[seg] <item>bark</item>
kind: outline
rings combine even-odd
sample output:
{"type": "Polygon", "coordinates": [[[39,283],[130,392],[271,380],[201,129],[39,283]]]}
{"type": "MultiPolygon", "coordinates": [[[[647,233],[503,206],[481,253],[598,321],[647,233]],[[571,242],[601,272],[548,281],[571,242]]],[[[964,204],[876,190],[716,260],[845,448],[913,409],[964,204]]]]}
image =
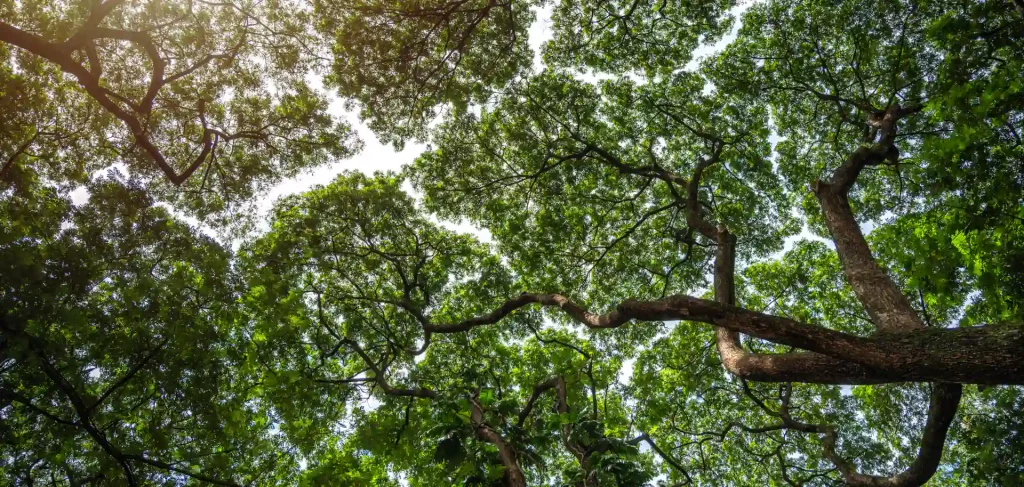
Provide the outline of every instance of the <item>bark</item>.
{"type": "MultiPolygon", "coordinates": [[[[719,326],[716,330],[716,343],[723,366],[730,373],[742,379],[764,382],[806,382],[840,384],[863,384],[884,383],[890,381],[870,368],[858,363],[817,353],[799,352],[776,354],[761,354],[748,352],[742,345],[739,332],[719,326]]],[[[736,238],[722,226],[715,231],[717,243],[714,273],[714,296],[718,303],[735,306],[735,260],[736,238]]]]}
{"type": "Polygon", "coordinates": [[[870,123],[878,132],[878,142],[855,150],[834,173],[829,181],[816,181],[811,187],[822,209],[826,224],[832,236],[846,276],[858,298],[871,318],[879,332],[903,332],[924,328],[924,324],[907,299],[874,258],[849,205],[848,194],[856,179],[865,167],[896,163],[899,153],[895,146],[895,140],[898,122],[907,115],[917,112],[921,107],[902,108],[897,104],[871,118],[870,123]]]}
{"type": "Polygon", "coordinates": [[[838,185],[819,182],[813,188],[824,214],[826,225],[829,229],[835,243],[839,257],[848,280],[855,293],[874,323],[879,332],[903,332],[925,327],[907,299],[873,257],[866,241],[854,217],[847,198],[838,185]]]}
{"type": "MultiPolygon", "coordinates": [[[[852,379],[864,383],[920,381],[986,384],[1024,384],[1024,325],[1005,324],[949,329],[920,329],[910,333],[880,334],[870,337],[860,337],[818,326],[685,295],[677,295],[650,301],[627,300],[607,314],[594,314],[562,295],[524,293],[500,306],[502,318],[519,308],[534,304],[558,308],[578,322],[591,328],[614,328],[632,321],[688,321],[713,325],[773,342],[813,352],[825,357],[858,365],[849,369],[852,379]]],[[[792,366],[803,383],[841,383],[841,376],[821,371],[826,379],[818,381],[810,368],[792,366]]],[[[492,312],[487,320],[473,319],[473,326],[457,327],[460,332],[501,320],[492,312]]],[[[772,355],[796,362],[810,356],[823,365],[831,363],[811,355],[772,355]]],[[[788,381],[777,374],[766,380],[788,381]]]]}
{"type": "MultiPolygon", "coordinates": [[[[885,378],[879,376],[871,369],[857,363],[820,354],[803,352],[780,354],[758,354],[747,351],[742,345],[739,332],[725,327],[716,327],[715,332],[717,349],[724,368],[731,374],[744,379],[771,382],[784,382],[789,381],[846,384],[865,384],[887,382],[885,378]]],[[[720,141],[710,158],[699,161],[687,185],[687,221],[688,225],[716,243],[713,286],[715,301],[728,306],[735,306],[735,260],[737,238],[724,226],[715,227],[705,217],[699,198],[699,186],[705,170],[718,161],[723,146],[720,141]]]]}
{"type": "MultiPolygon", "coordinates": [[[[564,378],[560,376],[555,376],[535,386],[530,398],[518,418],[518,426],[522,427],[540,396],[551,390],[555,391],[556,411],[560,414],[565,414],[569,412],[569,406],[567,400],[567,387],[564,378]]],[[[569,423],[562,426],[563,443],[567,449],[577,460],[584,474],[581,486],[587,487],[597,484],[596,474],[589,462],[593,451],[586,446],[572,441],[573,427],[569,423]]]]}
{"type": "Polygon", "coordinates": [[[927,422],[922,434],[918,455],[907,469],[895,475],[889,476],[868,475],[857,472],[853,465],[840,459],[835,452],[835,432],[826,436],[824,443],[826,456],[836,464],[847,484],[853,487],[916,487],[924,485],[935,473],[940,463],[948,430],[954,419],[962,396],[962,386],[958,385],[936,385],[931,396],[927,422]]]}
{"type": "MultiPolygon", "coordinates": [[[[899,120],[920,110],[920,106],[905,108],[895,103],[882,112],[875,112],[869,123],[877,132],[877,142],[854,151],[834,173],[828,182],[818,180],[811,186],[822,209],[826,224],[832,236],[846,276],[859,300],[871,318],[880,337],[888,337],[892,342],[877,349],[894,351],[893,360],[908,368],[927,369],[925,364],[908,365],[906,352],[917,348],[920,354],[950,355],[949,362],[955,362],[960,355],[973,355],[974,359],[993,359],[977,355],[986,353],[985,339],[954,346],[940,337],[929,343],[922,343],[924,324],[906,297],[874,258],[855,218],[848,198],[849,192],[861,171],[867,166],[898,163],[899,154],[895,141],[899,120]],[[897,343],[905,338],[906,347],[900,347],[897,343]]],[[[837,467],[848,485],[860,487],[916,487],[924,484],[933,476],[940,462],[947,431],[955,416],[962,393],[961,384],[935,383],[929,405],[929,415],[923,432],[918,456],[907,470],[891,477],[860,474],[852,464],[839,456],[836,451],[837,432],[830,426],[813,426],[793,421],[788,412],[788,386],[780,413],[785,425],[808,431],[816,429],[825,435],[823,443],[825,456],[837,467]]],[[[1022,372],[1020,360],[999,352],[994,352],[1017,376],[1022,372]]],[[[965,382],[949,376],[930,375],[937,382],[965,382]]],[[[974,370],[981,376],[985,372],[974,370]]]]}
{"type": "Polygon", "coordinates": [[[503,466],[505,467],[504,478],[506,487],[527,487],[526,480],[520,466],[517,452],[502,436],[489,425],[484,422],[484,408],[479,403],[476,396],[470,398],[471,408],[471,420],[474,426],[478,438],[494,445],[498,450],[498,454],[503,466]]]}

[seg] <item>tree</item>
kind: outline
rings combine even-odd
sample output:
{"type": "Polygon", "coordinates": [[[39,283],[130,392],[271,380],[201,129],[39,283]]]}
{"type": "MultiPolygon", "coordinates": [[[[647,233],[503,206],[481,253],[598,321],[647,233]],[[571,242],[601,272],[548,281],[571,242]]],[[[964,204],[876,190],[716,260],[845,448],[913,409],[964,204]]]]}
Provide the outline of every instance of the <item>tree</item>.
{"type": "Polygon", "coordinates": [[[248,408],[245,377],[236,372],[245,354],[225,346],[234,329],[229,318],[234,290],[230,275],[230,253],[157,207],[137,182],[102,178],[90,184],[90,202],[77,208],[52,189],[38,186],[6,198],[3,213],[3,276],[2,307],[2,380],[0,403],[5,408],[2,448],[5,476],[16,484],[50,481],[76,485],[150,485],[189,478],[217,485],[238,485],[261,479],[277,448],[264,411],[248,408]]]}
{"type": "Polygon", "coordinates": [[[17,165],[33,161],[38,168],[48,167],[45,176],[59,182],[80,183],[92,173],[119,162],[128,166],[133,173],[152,182],[157,195],[201,216],[231,210],[276,182],[333,158],[348,156],[359,147],[348,126],[327,115],[327,98],[307,85],[305,74],[323,69],[323,41],[312,32],[310,14],[300,2],[213,2],[198,0],[179,2],[109,0],[71,3],[5,2],[0,8],[0,55],[4,57],[3,77],[5,113],[18,114],[13,120],[4,120],[1,177],[10,179],[17,165]]]}
{"type": "Polygon", "coordinates": [[[56,287],[45,277],[4,290],[3,413],[19,443],[0,464],[26,485],[50,471],[52,483],[111,482],[354,485],[620,485],[1012,485],[1023,482],[1018,408],[1024,398],[1022,248],[1024,147],[1020,146],[1024,24],[1012,2],[774,0],[749,6],[735,39],[710,58],[694,61],[694,48],[728,32],[730,3],[567,1],[552,6],[553,38],[544,45],[545,70],[533,71],[525,36],[536,5],[528,2],[316,2],[316,37],[336,42],[328,84],[362,108],[362,116],[381,136],[396,143],[428,136],[432,146],[401,174],[342,174],[333,182],[275,203],[268,231],[228,251],[174,222],[180,244],[156,245],[167,233],[143,231],[165,215],[131,182],[100,181],[88,206],[73,208],[38,180],[34,165],[9,186],[3,257],[18,272],[30,262],[75,262],[84,287],[56,287]],[[146,448],[162,417],[202,411],[221,436],[184,432],[146,448]],[[124,331],[126,353],[103,354],[91,322],[124,331]],[[468,220],[488,231],[490,243],[452,230],[437,220],[468,220]],[[107,401],[148,395],[154,405],[124,410],[107,401]],[[72,320],[64,303],[85,299],[90,316],[72,320]],[[176,272],[144,272],[166,250],[176,272]],[[123,262],[110,247],[137,248],[138,259],[123,262]],[[51,215],[45,228],[31,225],[33,211],[51,215]],[[82,447],[51,453],[67,437],[82,447]]]}

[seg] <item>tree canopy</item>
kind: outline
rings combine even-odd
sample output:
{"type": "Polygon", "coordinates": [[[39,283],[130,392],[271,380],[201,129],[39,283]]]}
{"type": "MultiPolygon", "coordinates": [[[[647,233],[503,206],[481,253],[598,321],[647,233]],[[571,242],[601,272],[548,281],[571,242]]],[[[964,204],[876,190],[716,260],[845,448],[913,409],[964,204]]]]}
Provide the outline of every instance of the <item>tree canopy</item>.
{"type": "Polygon", "coordinates": [[[752,3],[618,0],[350,0],[326,1],[0,0],[0,478],[8,485],[443,486],[1024,486],[1024,50],[1024,3],[1003,0],[765,0],[752,3]],[[298,174],[356,154],[362,145],[334,96],[385,143],[428,143],[426,150],[399,172],[349,173],[276,201],[265,217],[255,212],[269,188],[298,174]],[[255,231],[231,232],[239,223],[263,223],[255,231]],[[551,35],[536,43],[537,22],[551,35]]]}

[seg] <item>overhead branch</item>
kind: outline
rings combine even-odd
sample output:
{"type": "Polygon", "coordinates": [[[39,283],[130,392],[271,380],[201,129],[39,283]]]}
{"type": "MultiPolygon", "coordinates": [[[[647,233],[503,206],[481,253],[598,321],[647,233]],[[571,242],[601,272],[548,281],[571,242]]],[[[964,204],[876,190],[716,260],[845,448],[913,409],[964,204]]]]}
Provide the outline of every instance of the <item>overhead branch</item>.
{"type": "Polygon", "coordinates": [[[129,459],[155,467],[180,474],[204,482],[211,484],[229,487],[240,487],[240,485],[234,482],[226,481],[187,469],[182,468],[141,455],[135,454],[126,454],[125,457],[129,459]]]}
{"type": "Polygon", "coordinates": [[[87,36],[89,32],[98,27],[103,20],[116,8],[125,3],[126,0],[109,0],[98,2],[93,6],[84,24],[70,37],[61,46],[68,51],[73,51],[79,48],[88,40],[87,36]]]}
{"type": "Polygon", "coordinates": [[[470,399],[471,411],[470,418],[479,439],[492,444],[497,448],[499,458],[505,468],[504,475],[507,487],[527,487],[526,479],[519,464],[518,453],[501,434],[484,421],[485,408],[478,402],[478,394],[474,394],[470,399]]]}
{"type": "Polygon", "coordinates": [[[921,437],[918,453],[914,461],[902,472],[889,476],[880,476],[865,474],[858,472],[855,465],[841,456],[837,451],[838,432],[835,427],[827,424],[817,424],[805,423],[793,418],[790,411],[790,403],[792,388],[789,383],[782,387],[780,395],[780,407],[777,412],[770,409],[746,387],[745,392],[753,399],[758,406],[769,414],[780,418],[782,427],[806,433],[823,435],[822,442],[824,456],[836,466],[847,485],[854,487],[918,487],[923,485],[935,474],[940,462],[947,434],[958,409],[962,394],[962,386],[958,384],[935,384],[930,397],[928,416],[921,437]]]}
{"type": "MultiPolygon", "coordinates": [[[[91,408],[87,406],[84,398],[71,383],[50,360],[45,351],[46,347],[42,340],[9,323],[0,314],[0,331],[26,343],[33,362],[39,365],[41,370],[70,404],[78,419],[72,422],[63,420],[52,414],[43,414],[51,419],[67,425],[72,425],[84,430],[101,449],[119,464],[124,473],[126,484],[132,487],[138,486],[139,483],[131,464],[134,461],[181,474],[207,482],[230,487],[239,487],[237,483],[217,479],[188,469],[183,469],[151,458],[141,454],[125,453],[108,439],[103,429],[96,426],[93,421],[91,408]]],[[[36,413],[43,413],[41,409],[35,408],[36,413]]],[[[12,395],[12,399],[19,400],[12,395]]]]}
{"type": "Polygon", "coordinates": [[[66,420],[36,405],[27,397],[10,389],[0,388],[0,408],[9,402],[19,403],[29,410],[37,414],[57,423],[77,428],[79,425],[72,421],[66,420]]]}
{"type": "Polygon", "coordinates": [[[170,341],[170,336],[165,338],[123,376],[103,392],[100,396],[87,410],[91,413],[94,411],[112,394],[118,389],[122,387],[132,380],[163,348],[170,341]]]}
{"type": "Polygon", "coordinates": [[[8,158],[0,170],[0,180],[5,180],[13,167],[16,160],[28,150],[30,146],[34,143],[40,133],[37,131],[34,135],[20,145],[8,158]]]}
{"type": "Polygon", "coordinates": [[[660,458],[683,476],[685,480],[685,485],[688,485],[692,484],[692,478],[686,469],[682,467],[682,465],[669,454],[659,447],[653,439],[648,433],[644,432],[640,436],[629,441],[629,443],[635,445],[641,442],[646,442],[651,448],[660,458]]]}
{"type": "Polygon", "coordinates": [[[566,384],[564,378],[560,376],[556,376],[540,383],[535,386],[531,395],[526,404],[518,416],[517,426],[522,428],[533,409],[537,400],[546,392],[553,389],[556,391],[556,397],[559,413],[564,413],[568,412],[566,384]]]}
{"type": "MultiPolygon", "coordinates": [[[[226,53],[207,55],[192,66],[165,78],[167,62],[160,53],[157,44],[147,32],[133,31],[100,27],[102,20],[115,8],[124,3],[124,0],[109,0],[95,6],[85,24],[66,41],[52,44],[37,34],[25,31],[0,20],[0,41],[18,47],[55,64],[64,72],[75,77],[86,93],[128,128],[137,145],[143,152],[173,184],[179,186],[189,179],[211,154],[219,138],[227,141],[239,138],[260,139],[265,138],[260,134],[242,133],[232,134],[209,128],[206,123],[201,102],[199,117],[203,123],[199,154],[179,173],[152,140],[146,120],[160,91],[168,84],[190,75],[217,59],[233,58],[245,43],[245,36],[226,53]],[[140,101],[134,102],[128,97],[101,85],[102,66],[93,41],[97,39],[112,39],[128,42],[142,50],[151,63],[148,87],[140,101]],[[73,56],[73,52],[83,48],[89,65],[88,69],[73,56]]],[[[0,173],[5,173],[13,157],[0,173]]]]}
{"type": "Polygon", "coordinates": [[[437,395],[435,391],[425,388],[403,389],[392,387],[388,382],[386,378],[386,370],[378,365],[356,341],[344,338],[343,342],[360,356],[366,365],[374,374],[374,379],[378,387],[387,395],[402,397],[416,397],[428,399],[436,399],[437,395]]]}
{"type": "Polygon", "coordinates": [[[707,158],[700,158],[687,185],[687,224],[709,239],[716,241],[720,239],[719,230],[709,221],[705,218],[702,206],[699,200],[699,190],[704,171],[711,166],[719,162],[724,145],[717,142],[711,156],[707,158]]]}
{"type": "Polygon", "coordinates": [[[900,155],[895,143],[898,122],[906,116],[920,110],[919,106],[905,108],[894,104],[880,116],[872,117],[872,124],[879,130],[878,142],[861,147],[852,153],[840,167],[835,170],[828,181],[817,181],[811,186],[822,209],[826,224],[832,236],[846,276],[858,298],[867,311],[878,331],[883,332],[904,332],[924,328],[924,324],[908,300],[874,258],[849,204],[848,193],[864,167],[886,163],[894,164],[900,155]]]}
{"type": "MultiPolygon", "coordinates": [[[[1024,328],[1015,324],[993,325],[952,329],[920,329],[911,334],[884,335],[861,337],[798,321],[686,295],[676,295],[656,300],[626,300],[606,314],[595,314],[561,294],[522,293],[485,315],[450,324],[429,324],[424,327],[432,333],[455,333],[497,323],[517,310],[534,304],[558,309],[574,321],[593,329],[616,328],[632,321],[684,321],[704,323],[817,354],[788,354],[780,356],[783,364],[792,363],[796,376],[806,382],[817,382],[816,374],[825,376],[821,383],[843,383],[842,376],[811,370],[808,365],[834,365],[852,374],[850,380],[862,383],[906,381],[929,381],[1015,384],[1024,382],[1024,363],[1014,358],[1024,346],[1024,328]],[[958,352],[964,348],[986,351],[968,356],[958,352]]],[[[782,374],[766,373],[765,380],[786,381],[782,374]]],[[[748,356],[749,363],[767,359],[748,356]]]]}

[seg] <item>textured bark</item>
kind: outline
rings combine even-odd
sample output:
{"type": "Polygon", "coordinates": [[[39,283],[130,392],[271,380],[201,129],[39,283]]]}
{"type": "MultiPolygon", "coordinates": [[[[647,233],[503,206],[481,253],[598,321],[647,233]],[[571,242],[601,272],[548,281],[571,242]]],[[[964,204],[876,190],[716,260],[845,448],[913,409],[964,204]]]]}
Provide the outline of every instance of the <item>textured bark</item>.
{"type": "MultiPolygon", "coordinates": [[[[709,324],[776,343],[790,346],[855,365],[840,364],[853,375],[851,379],[861,383],[920,381],[987,384],[1024,384],[1024,325],[1006,324],[948,329],[922,329],[907,333],[884,333],[869,337],[861,337],[797,321],[685,295],[677,295],[650,301],[628,300],[619,304],[617,309],[605,314],[593,313],[562,295],[524,293],[500,306],[499,311],[486,315],[487,319],[471,319],[472,326],[458,327],[460,331],[495,323],[517,309],[534,304],[558,308],[580,323],[591,328],[614,328],[632,321],[688,321],[709,324]]],[[[793,380],[800,376],[803,382],[818,383],[806,364],[796,367],[795,362],[804,360],[824,366],[837,363],[813,355],[783,354],[770,357],[785,357],[780,363],[795,370],[793,380]]],[[[822,371],[823,383],[842,383],[839,376],[822,371]]],[[[780,374],[775,374],[767,380],[790,381],[780,374]]]]}
{"type": "MultiPolygon", "coordinates": [[[[869,122],[877,132],[877,143],[857,149],[834,173],[829,182],[817,181],[812,188],[822,209],[826,224],[832,236],[846,276],[859,300],[871,318],[878,332],[897,343],[903,337],[919,346],[901,347],[894,342],[878,348],[898,352],[917,349],[921,354],[948,355],[948,362],[955,362],[959,354],[972,355],[973,359],[992,359],[978,356],[986,353],[985,338],[961,348],[939,339],[931,343],[922,343],[924,324],[906,297],[873,257],[849,204],[848,195],[860,172],[869,165],[896,164],[900,155],[895,143],[899,119],[920,110],[919,106],[906,109],[895,103],[883,112],[876,112],[869,122]]],[[[860,474],[853,465],[840,457],[836,451],[836,431],[831,426],[823,428],[825,456],[837,466],[848,485],[860,487],[916,487],[924,484],[933,476],[939,465],[947,432],[956,414],[962,394],[961,384],[935,383],[930,400],[929,415],[923,432],[918,456],[907,470],[891,477],[860,474]]],[[[1019,360],[995,351],[1017,375],[1021,372],[1019,360]]],[[[793,422],[788,413],[788,392],[781,411],[784,421],[793,422]]],[[[927,369],[928,365],[902,363],[906,368],[927,369]]],[[[951,376],[933,375],[935,381],[951,381],[951,376]]],[[[894,353],[894,362],[906,360],[894,353]]]]}
{"type": "Polygon", "coordinates": [[[880,332],[900,332],[923,328],[923,324],[907,299],[873,257],[866,241],[855,219],[846,196],[836,185],[820,182],[813,188],[825,216],[825,221],[835,242],[839,257],[848,280],[858,298],[880,332]]]}
{"type": "Polygon", "coordinates": [[[829,181],[816,181],[811,187],[822,209],[826,224],[832,236],[846,276],[859,300],[880,332],[901,332],[924,328],[924,324],[907,299],[874,258],[849,205],[848,197],[849,191],[864,167],[897,163],[899,152],[895,146],[898,122],[906,116],[919,110],[917,106],[905,109],[896,104],[881,112],[877,112],[868,122],[877,132],[878,141],[868,146],[863,146],[853,152],[833,174],[829,181]]]}
{"type": "MultiPolygon", "coordinates": [[[[718,326],[715,330],[717,349],[724,368],[730,373],[740,378],[766,382],[785,382],[789,381],[846,384],[866,384],[888,382],[885,378],[879,376],[871,369],[857,363],[820,354],[803,352],[780,354],[764,354],[752,353],[743,348],[739,331],[718,326]]],[[[718,160],[720,149],[714,151],[711,158],[699,161],[687,186],[687,221],[688,225],[716,243],[713,283],[715,301],[724,305],[735,306],[735,261],[737,238],[724,226],[715,227],[705,218],[699,199],[699,186],[704,171],[718,160]]]]}

